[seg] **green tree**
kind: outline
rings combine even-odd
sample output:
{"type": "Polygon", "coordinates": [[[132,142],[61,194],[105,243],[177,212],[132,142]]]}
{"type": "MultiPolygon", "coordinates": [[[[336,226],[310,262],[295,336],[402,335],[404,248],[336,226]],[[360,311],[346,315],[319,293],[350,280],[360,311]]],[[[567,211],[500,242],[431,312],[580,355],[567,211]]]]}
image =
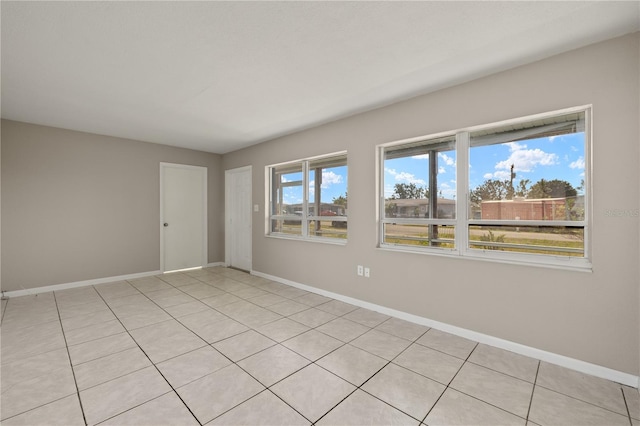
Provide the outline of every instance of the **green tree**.
{"type": "Polygon", "coordinates": [[[396,183],[394,189],[394,194],[392,194],[391,199],[413,199],[428,198],[428,189],[418,186],[414,183],[396,183]]]}
{"type": "Polygon", "coordinates": [[[529,187],[530,183],[531,183],[529,179],[523,179],[519,181],[518,185],[515,189],[515,196],[520,197],[526,197],[529,192],[529,187]]]}
{"type": "Polygon", "coordinates": [[[347,206],[347,192],[344,193],[346,194],[335,197],[332,199],[333,204],[339,205],[345,208],[346,210],[347,206]]]}
{"type": "Polygon", "coordinates": [[[577,190],[567,181],[555,179],[551,180],[541,179],[531,187],[527,194],[527,198],[532,198],[536,199],[543,198],[565,198],[577,196],[577,190]]]}
{"type": "Polygon", "coordinates": [[[470,196],[471,201],[476,204],[482,201],[500,200],[504,200],[510,192],[510,182],[507,180],[501,181],[499,180],[489,179],[471,191],[470,196]]]}

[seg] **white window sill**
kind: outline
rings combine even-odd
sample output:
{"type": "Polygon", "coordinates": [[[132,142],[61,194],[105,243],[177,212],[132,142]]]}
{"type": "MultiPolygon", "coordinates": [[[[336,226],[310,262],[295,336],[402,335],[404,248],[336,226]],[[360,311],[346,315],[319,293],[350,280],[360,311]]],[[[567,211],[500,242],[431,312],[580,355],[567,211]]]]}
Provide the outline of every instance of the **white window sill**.
{"type": "Polygon", "coordinates": [[[508,264],[566,270],[592,273],[592,264],[588,259],[553,256],[543,256],[522,254],[506,255],[497,255],[494,253],[488,253],[479,250],[475,252],[468,251],[462,255],[459,250],[455,249],[422,248],[415,248],[404,246],[385,244],[380,244],[378,249],[386,251],[411,253],[414,254],[439,256],[464,260],[484,261],[488,262],[508,264]]]}
{"type": "Polygon", "coordinates": [[[319,237],[306,237],[284,234],[265,234],[265,237],[269,238],[285,240],[292,240],[296,241],[317,243],[343,246],[347,244],[348,240],[339,238],[319,237]]]}

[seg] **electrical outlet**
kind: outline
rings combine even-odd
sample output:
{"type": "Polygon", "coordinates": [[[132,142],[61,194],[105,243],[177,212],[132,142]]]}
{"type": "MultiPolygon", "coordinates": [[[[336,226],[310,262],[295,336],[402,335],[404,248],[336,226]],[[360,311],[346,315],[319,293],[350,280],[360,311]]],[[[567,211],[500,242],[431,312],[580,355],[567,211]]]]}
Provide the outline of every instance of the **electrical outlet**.
{"type": "Polygon", "coordinates": [[[253,209],[254,212],[259,212],[259,204],[254,204],[253,209]]]}
{"type": "Polygon", "coordinates": [[[363,276],[364,272],[364,267],[361,265],[357,265],[357,275],[359,276],[363,276]]]}
{"type": "Polygon", "coordinates": [[[369,267],[365,267],[364,270],[364,277],[369,278],[370,276],[370,269],[369,267]]]}

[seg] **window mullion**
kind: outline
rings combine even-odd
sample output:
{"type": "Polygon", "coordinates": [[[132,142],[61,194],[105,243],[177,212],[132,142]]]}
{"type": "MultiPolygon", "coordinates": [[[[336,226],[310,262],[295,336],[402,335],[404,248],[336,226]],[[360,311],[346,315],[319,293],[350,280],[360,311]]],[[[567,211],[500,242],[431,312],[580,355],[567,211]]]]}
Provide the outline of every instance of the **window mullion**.
{"type": "Polygon", "coordinates": [[[308,216],[309,210],[308,206],[309,200],[309,161],[303,161],[302,164],[303,196],[302,211],[302,237],[309,237],[308,228],[308,216]]]}
{"type": "Polygon", "coordinates": [[[455,235],[455,246],[460,254],[468,251],[468,237],[469,187],[469,132],[465,132],[456,133],[456,157],[457,161],[456,166],[456,196],[457,200],[456,205],[456,215],[457,223],[455,235]]]}

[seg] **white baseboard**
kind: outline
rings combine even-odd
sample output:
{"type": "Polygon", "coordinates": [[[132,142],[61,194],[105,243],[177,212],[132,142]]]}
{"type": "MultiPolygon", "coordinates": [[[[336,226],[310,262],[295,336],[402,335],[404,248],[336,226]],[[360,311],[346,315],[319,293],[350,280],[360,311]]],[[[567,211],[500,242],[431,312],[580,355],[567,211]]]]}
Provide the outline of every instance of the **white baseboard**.
{"type": "MultiPolygon", "coordinates": [[[[153,271],[138,273],[109,277],[74,282],[33,288],[3,292],[3,296],[8,298],[49,292],[94,285],[119,281],[141,278],[149,276],[158,275],[162,273],[161,270],[153,271]]],[[[225,266],[225,262],[214,262],[206,265],[205,267],[225,266]]]]}
{"type": "Polygon", "coordinates": [[[3,296],[9,298],[30,295],[75,288],[100,284],[146,277],[161,274],[161,271],[153,271],[109,277],[95,279],[47,286],[4,292],[3,296]]]}
{"type": "Polygon", "coordinates": [[[533,358],[580,372],[637,388],[640,382],[640,377],[598,365],[520,344],[492,336],[440,322],[375,304],[292,281],[253,270],[251,274],[298,288],[378,312],[404,320],[446,332],[468,339],[533,358]]]}

